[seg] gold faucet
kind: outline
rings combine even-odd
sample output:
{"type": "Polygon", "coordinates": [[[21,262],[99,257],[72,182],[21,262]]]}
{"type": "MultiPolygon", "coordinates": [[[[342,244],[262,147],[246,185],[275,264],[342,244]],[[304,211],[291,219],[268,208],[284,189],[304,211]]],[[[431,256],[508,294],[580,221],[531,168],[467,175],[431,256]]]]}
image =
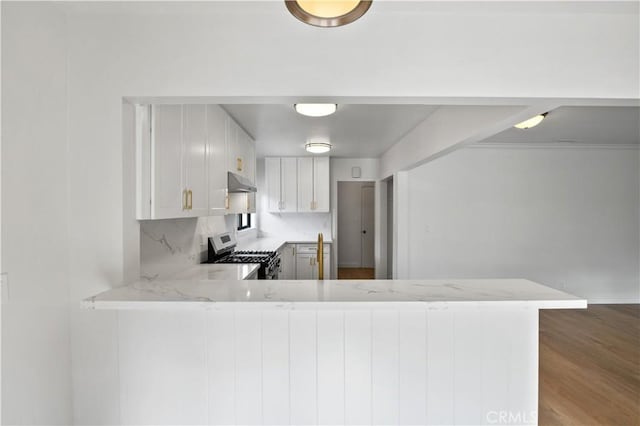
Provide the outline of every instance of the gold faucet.
{"type": "Polygon", "coordinates": [[[323,234],[319,232],[318,236],[317,249],[318,279],[320,280],[324,280],[324,270],[323,265],[324,261],[323,240],[323,234]]]}

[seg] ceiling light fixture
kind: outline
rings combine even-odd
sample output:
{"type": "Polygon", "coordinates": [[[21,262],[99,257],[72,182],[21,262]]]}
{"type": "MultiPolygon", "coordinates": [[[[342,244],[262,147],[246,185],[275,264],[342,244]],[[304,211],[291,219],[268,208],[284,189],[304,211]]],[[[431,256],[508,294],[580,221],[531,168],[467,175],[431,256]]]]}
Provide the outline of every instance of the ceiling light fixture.
{"type": "Polygon", "coordinates": [[[336,112],[337,108],[337,104],[303,103],[298,104],[294,104],[294,108],[299,114],[312,117],[321,117],[330,115],[336,112]]]}
{"type": "Polygon", "coordinates": [[[306,151],[307,151],[314,154],[320,154],[328,152],[331,150],[332,146],[330,143],[324,142],[308,142],[305,146],[306,151]]]}
{"type": "Polygon", "coordinates": [[[285,0],[286,7],[292,15],[301,21],[310,25],[321,27],[336,27],[345,25],[353,22],[363,16],[371,6],[371,0],[285,0]]]}
{"type": "Polygon", "coordinates": [[[546,111],[545,113],[537,115],[529,119],[519,123],[513,126],[516,128],[526,130],[524,129],[529,129],[536,126],[541,123],[548,113],[546,111]]]}

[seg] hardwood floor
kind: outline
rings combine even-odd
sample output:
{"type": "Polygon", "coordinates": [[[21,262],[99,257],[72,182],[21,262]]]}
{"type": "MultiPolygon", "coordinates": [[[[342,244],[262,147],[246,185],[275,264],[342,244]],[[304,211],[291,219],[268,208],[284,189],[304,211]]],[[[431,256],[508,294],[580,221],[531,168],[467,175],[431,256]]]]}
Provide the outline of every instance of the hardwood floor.
{"type": "Polygon", "coordinates": [[[338,268],[338,279],[375,279],[375,268],[338,268]]]}
{"type": "Polygon", "coordinates": [[[640,425],[640,305],[591,305],[585,310],[540,310],[540,344],[539,425],[640,425]]]}

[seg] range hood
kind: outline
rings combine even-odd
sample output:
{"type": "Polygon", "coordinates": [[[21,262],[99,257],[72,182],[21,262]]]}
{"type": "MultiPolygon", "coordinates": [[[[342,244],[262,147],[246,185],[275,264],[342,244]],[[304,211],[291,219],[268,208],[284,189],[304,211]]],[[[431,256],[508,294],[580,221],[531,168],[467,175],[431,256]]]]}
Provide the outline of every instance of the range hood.
{"type": "Polygon", "coordinates": [[[240,193],[257,192],[257,187],[246,178],[237,174],[228,171],[228,184],[227,188],[229,193],[240,193]]]}

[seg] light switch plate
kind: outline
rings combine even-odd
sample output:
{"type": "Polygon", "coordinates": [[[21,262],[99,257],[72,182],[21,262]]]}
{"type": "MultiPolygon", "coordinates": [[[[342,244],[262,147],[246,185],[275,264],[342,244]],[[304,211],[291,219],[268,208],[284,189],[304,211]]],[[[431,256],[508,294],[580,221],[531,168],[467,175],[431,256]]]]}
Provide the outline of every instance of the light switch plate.
{"type": "Polygon", "coordinates": [[[361,176],[361,168],[359,167],[352,167],[352,171],[351,172],[352,178],[360,178],[361,176]]]}

